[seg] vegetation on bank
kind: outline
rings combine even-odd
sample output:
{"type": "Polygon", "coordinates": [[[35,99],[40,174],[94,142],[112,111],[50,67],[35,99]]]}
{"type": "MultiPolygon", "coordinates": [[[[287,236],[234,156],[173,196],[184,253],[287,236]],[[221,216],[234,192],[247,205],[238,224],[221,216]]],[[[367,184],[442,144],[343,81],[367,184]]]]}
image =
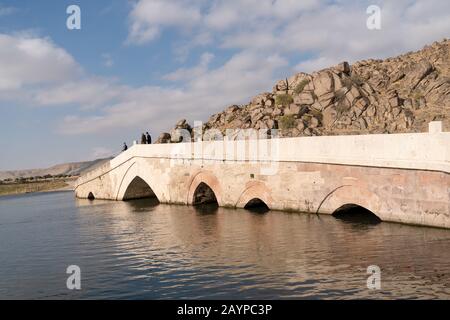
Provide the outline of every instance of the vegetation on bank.
{"type": "Polygon", "coordinates": [[[37,177],[21,178],[0,180],[0,196],[4,195],[8,195],[28,193],[38,192],[51,191],[68,188],[69,186],[68,181],[73,180],[73,177],[63,175],[53,176],[48,175],[43,177],[37,177]]]}
{"type": "Polygon", "coordinates": [[[0,180],[0,185],[5,184],[20,183],[39,182],[43,182],[56,180],[61,179],[65,179],[73,177],[74,176],[62,174],[55,175],[47,174],[48,175],[38,176],[28,177],[24,177],[14,178],[16,179],[9,178],[2,180],[0,180]]]}

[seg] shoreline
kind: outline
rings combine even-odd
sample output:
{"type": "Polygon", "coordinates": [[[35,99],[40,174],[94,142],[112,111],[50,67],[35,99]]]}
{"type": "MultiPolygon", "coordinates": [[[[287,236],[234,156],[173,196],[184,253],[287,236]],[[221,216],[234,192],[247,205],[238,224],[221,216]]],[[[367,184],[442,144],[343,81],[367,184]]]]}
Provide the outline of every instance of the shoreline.
{"type": "Polygon", "coordinates": [[[0,184],[0,197],[19,195],[31,194],[38,193],[45,193],[67,191],[74,191],[74,188],[76,179],[72,179],[62,180],[56,180],[35,182],[4,184],[0,184]]]}

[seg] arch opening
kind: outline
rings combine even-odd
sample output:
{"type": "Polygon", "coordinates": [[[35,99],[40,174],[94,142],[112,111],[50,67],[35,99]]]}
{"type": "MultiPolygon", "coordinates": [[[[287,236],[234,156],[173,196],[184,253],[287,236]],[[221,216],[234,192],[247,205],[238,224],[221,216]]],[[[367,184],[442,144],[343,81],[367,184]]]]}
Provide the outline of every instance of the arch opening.
{"type": "Polygon", "coordinates": [[[376,214],[369,210],[361,206],[354,204],[347,204],[340,207],[334,211],[332,215],[336,218],[346,222],[366,224],[377,224],[383,222],[376,214]]]}
{"type": "Polygon", "coordinates": [[[138,176],[131,181],[131,182],[127,188],[123,197],[123,201],[138,199],[151,198],[157,200],[158,200],[155,193],[154,192],[151,188],[143,179],[138,176]]]}
{"type": "Polygon", "coordinates": [[[90,200],[94,200],[95,198],[94,194],[91,192],[89,192],[87,199],[90,200]]]}
{"type": "Polygon", "coordinates": [[[197,186],[197,187],[194,193],[193,198],[193,205],[214,205],[218,206],[218,202],[216,196],[214,192],[206,183],[202,182],[197,186]]]}
{"type": "Polygon", "coordinates": [[[265,213],[269,211],[270,211],[270,209],[264,201],[258,198],[252,198],[244,207],[244,209],[254,212],[259,213],[265,213]]]}

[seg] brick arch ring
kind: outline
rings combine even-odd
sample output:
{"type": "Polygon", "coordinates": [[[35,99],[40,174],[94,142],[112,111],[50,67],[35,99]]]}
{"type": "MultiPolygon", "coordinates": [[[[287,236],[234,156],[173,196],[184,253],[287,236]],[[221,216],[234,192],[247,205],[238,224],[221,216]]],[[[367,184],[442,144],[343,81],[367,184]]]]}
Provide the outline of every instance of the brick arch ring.
{"type": "Polygon", "coordinates": [[[334,190],[324,197],[317,209],[316,213],[322,212],[331,214],[344,205],[352,204],[360,206],[370,211],[382,220],[386,220],[385,216],[380,210],[383,203],[382,199],[381,199],[364,184],[357,184],[355,185],[343,185],[336,188],[334,190]]]}
{"type": "Polygon", "coordinates": [[[240,208],[244,208],[247,203],[251,200],[256,198],[261,200],[267,205],[269,209],[272,209],[273,201],[270,190],[263,182],[257,181],[253,181],[246,184],[246,188],[244,190],[241,194],[235,206],[235,207],[240,208]]]}
{"type": "Polygon", "coordinates": [[[212,172],[208,171],[200,171],[193,175],[189,183],[189,189],[186,201],[187,205],[192,205],[195,192],[198,186],[203,182],[211,188],[214,193],[217,200],[219,206],[222,206],[222,189],[219,182],[217,178],[212,172]]]}

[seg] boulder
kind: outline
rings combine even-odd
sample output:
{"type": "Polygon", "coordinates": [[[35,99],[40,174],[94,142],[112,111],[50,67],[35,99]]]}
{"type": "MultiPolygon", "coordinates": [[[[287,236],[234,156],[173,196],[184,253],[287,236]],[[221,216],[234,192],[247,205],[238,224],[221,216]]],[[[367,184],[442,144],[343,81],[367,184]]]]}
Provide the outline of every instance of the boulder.
{"type": "Polygon", "coordinates": [[[392,109],[392,114],[395,119],[401,112],[401,108],[397,107],[396,107],[392,109]]]}
{"type": "Polygon", "coordinates": [[[361,110],[361,111],[365,110],[366,106],[367,108],[368,103],[366,99],[365,98],[362,98],[358,99],[358,100],[354,102],[353,106],[357,109],[361,110]]]}
{"type": "Polygon", "coordinates": [[[295,104],[290,104],[289,107],[288,107],[284,110],[284,114],[287,115],[298,115],[301,109],[301,107],[299,105],[295,104]]]}
{"type": "Polygon", "coordinates": [[[275,107],[272,113],[273,118],[274,117],[277,117],[283,115],[283,109],[279,107],[275,107]]]}
{"type": "Polygon", "coordinates": [[[330,128],[336,120],[337,118],[337,112],[335,108],[333,107],[327,107],[322,113],[323,117],[322,122],[324,127],[330,128]]]}
{"type": "MultiPolygon", "coordinates": [[[[315,101],[310,107],[315,110],[320,111],[322,111],[324,107],[323,106],[319,101],[315,101]]],[[[331,99],[330,102],[327,106],[330,104],[331,104],[331,99]]]]}
{"type": "Polygon", "coordinates": [[[360,129],[367,129],[367,124],[365,120],[363,119],[365,118],[360,118],[359,121],[360,129]]]}
{"type": "Polygon", "coordinates": [[[357,99],[362,96],[361,95],[361,94],[357,87],[353,86],[349,92],[347,92],[346,96],[349,101],[351,104],[357,99]]]}
{"type": "Polygon", "coordinates": [[[315,100],[311,92],[303,92],[296,96],[294,98],[294,103],[300,105],[311,105],[313,104],[315,100]]]}
{"type": "Polygon", "coordinates": [[[255,124],[264,117],[264,115],[261,109],[257,109],[252,112],[250,116],[251,117],[251,121],[254,125],[255,124]]]}
{"type": "Polygon", "coordinates": [[[298,113],[298,116],[301,117],[309,112],[310,110],[309,106],[305,105],[300,106],[300,109],[298,113]]]}
{"type": "Polygon", "coordinates": [[[284,80],[279,80],[274,87],[274,90],[273,88],[274,93],[278,92],[282,92],[285,93],[288,89],[289,91],[289,84],[286,79],[282,79],[284,80]]]}
{"type": "Polygon", "coordinates": [[[398,97],[396,96],[389,98],[389,105],[393,108],[398,107],[400,105],[400,101],[398,97]]]}
{"type": "Polygon", "coordinates": [[[423,60],[418,63],[414,63],[411,67],[405,78],[405,80],[409,85],[412,91],[413,90],[414,90],[420,82],[434,70],[433,66],[430,62],[426,60],[423,60]]]}
{"type": "Polygon", "coordinates": [[[351,70],[348,62],[344,61],[333,68],[334,69],[338,72],[343,73],[349,75],[351,70]]]}
{"type": "Polygon", "coordinates": [[[329,72],[325,71],[323,71],[318,73],[316,77],[313,78],[313,81],[315,89],[315,94],[320,97],[321,96],[332,91],[334,91],[333,80],[333,79],[329,72]]]}
{"type": "Polygon", "coordinates": [[[158,138],[155,142],[155,144],[162,144],[169,143],[171,139],[171,135],[168,133],[166,132],[164,132],[160,134],[158,138]]]}
{"type": "Polygon", "coordinates": [[[302,132],[305,128],[305,124],[304,124],[303,120],[298,120],[296,128],[300,131],[302,132]]]}
{"type": "Polygon", "coordinates": [[[310,121],[309,122],[309,127],[312,128],[316,128],[318,127],[320,123],[318,119],[315,117],[311,117],[310,121]]]}
{"type": "Polygon", "coordinates": [[[186,125],[187,124],[187,120],[186,119],[182,119],[180,120],[176,123],[176,127],[179,128],[180,128],[186,125]]]}
{"type": "Polygon", "coordinates": [[[335,99],[335,92],[330,92],[325,94],[324,94],[318,97],[318,100],[319,102],[322,107],[322,109],[325,108],[331,104],[335,99]]]}
{"type": "Polygon", "coordinates": [[[240,109],[239,106],[235,105],[233,105],[229,107],[225,110],[226,115],[227,114],[234,113],[234,112],[239,110],[240,109]]]}
{"type": "Polygon", "coordinates": [[[276,125],[276,123],[273,119],[269,119],[265,121],[265,124],[268,129],[275,129],[276,125]]]}
{"type": "Polygon", "coordinates": [[[265,100],[264,106],[269,107],[275,106],[274,105],[274,101],[271,97],[270,99],[265,100]]]}
{"type": "Polygon", "coordinates": [[[366,112],[367,116],[372,117],[376,115],[376,109],[375,105],[370,105],[366,110],[366,112]]]}
{"type": "Polygon", "coordinates": [[[174,129],[184,129],[190,131],[192,130],[191,126],[188,124],[186,119],[183,119],[179,120],[176,124],[174,129]]]}
{"type": "Polygon", "coordinates": [[[251,104],[256,105],[264,105],[266,101],[271,95],[270,93],[266,92],[261,94],[260,94],[256,96],[252,99],[251,104]]]}
{"type": "Polygon", "coordinates": [[[340,89],[343,86],[341,78],[335,73],[332,73],[334,85],[334,89],[335,91],[340,89]]]}
{"type": "Polygon", "coordinates": [[[216,114],[212,115],[209,119],[208,122],[213,124],[217,123],[220,119],[221,114],[216,114]]]}
{"type": "Polygon", "coordinates": [[[274,109],[272,108],[265,108],[263,111],[264,114],[267,115],[271,115],[274,111],[274,109]]]}

